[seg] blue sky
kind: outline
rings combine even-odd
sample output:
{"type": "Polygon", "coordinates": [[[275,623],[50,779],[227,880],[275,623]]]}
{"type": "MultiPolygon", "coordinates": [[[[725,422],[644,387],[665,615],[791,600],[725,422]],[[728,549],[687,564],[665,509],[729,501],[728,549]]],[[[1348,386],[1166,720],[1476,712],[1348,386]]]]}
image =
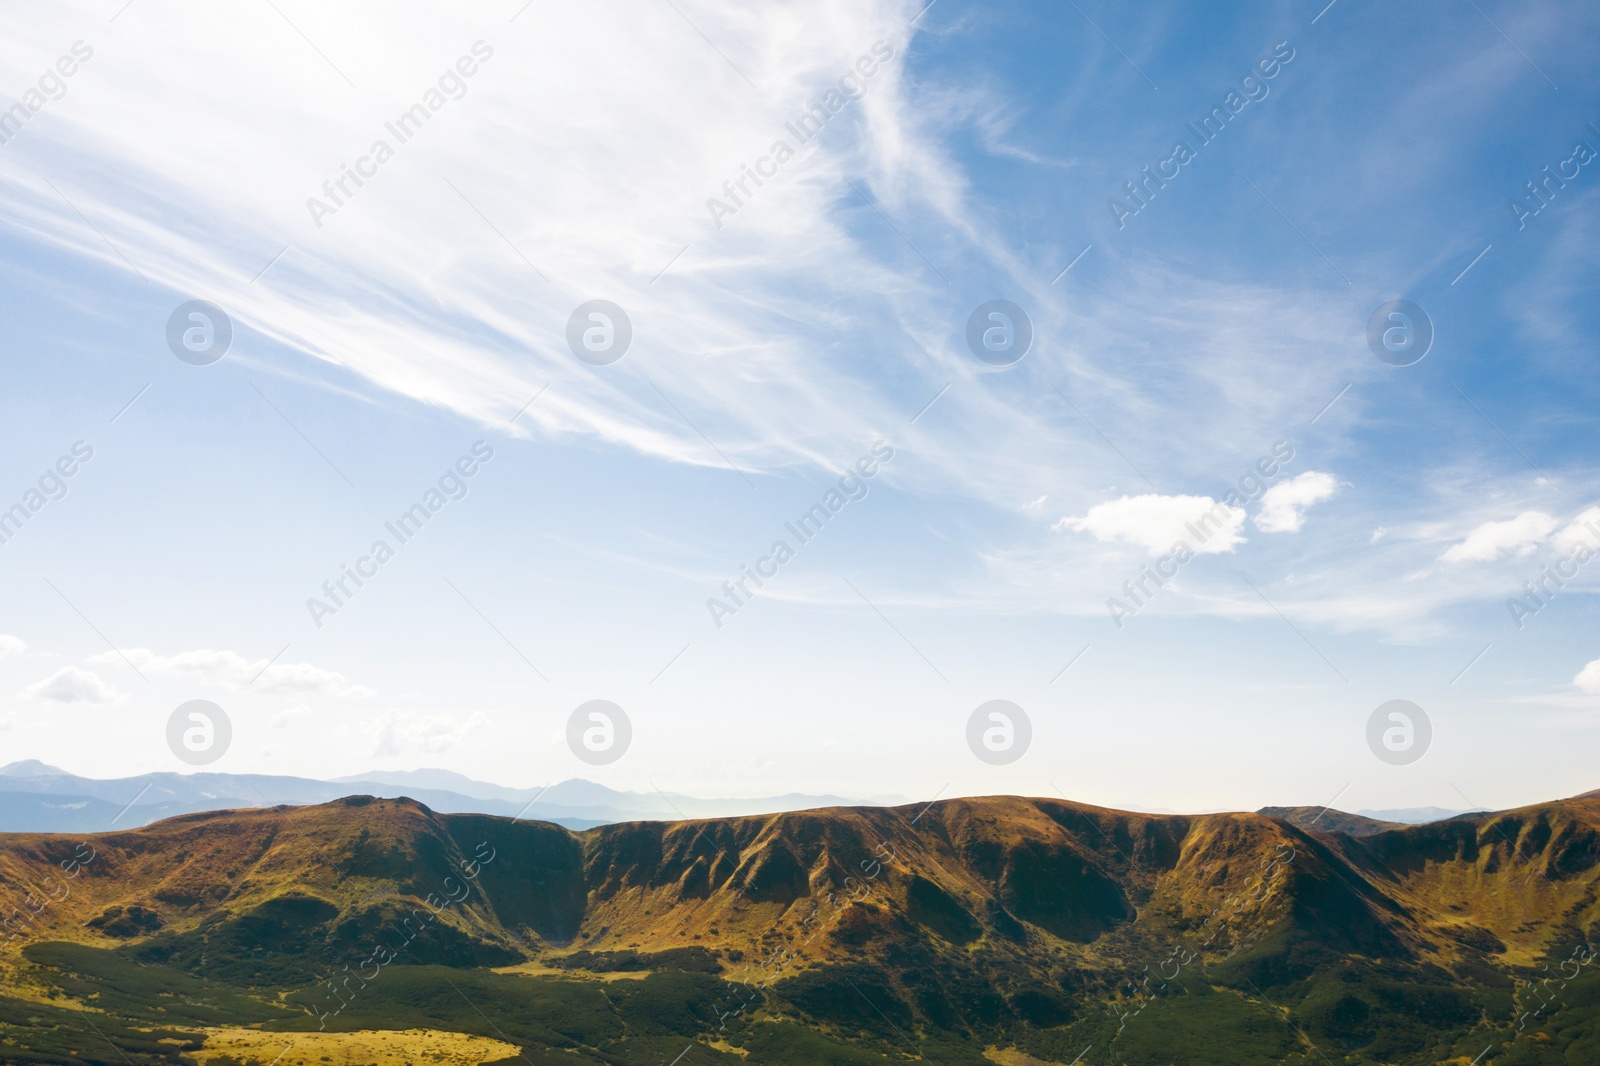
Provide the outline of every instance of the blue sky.
{"type": "Polygon", "coordinates": [[[1593,562],[1518,625],[1506,602],[1581,544],[1596,499],[1595,240],[1600,223],[1600,125],[1593,11],[1579,5],[1291,3],[1214,8],[1110,4],[506,4],[448,16],[416,4],[332,11],[295,3],[193,13],[138,0],[11,16],[0,49],[0,103],[27,116],[0,149],[0,257],[7,379],[0,433],[0,504],[10,507],[80,440],[94,453],[0,550],[0,751],[100,776],[184,768],[166,748],[166,719],[186,699],[213,699],[233,720],[233,745],[212,769],[324,775],[432,764],[519,786],[581,775],[621,787],[729,796],[820,790],[856,796],[1021,792],[1148,808],[1502,806],[1591,789],[1600,697],[1593,562]],[[494,457],[333,615],[313,621],[312,599],[481,440],[494,457]],[[894,455],[738,612],[715,623],[708,605],[880,440],[894,455]],[[966,748],[966,718],[989,699],[1014,700],[1032,719],[1032,747],[1008,766],[984,764],[966,748]],[[633,746],[609,766],[584,765],[563,740],[572,708],[601,697],[627,709],[633,746]],[[223,308],[235,328],[228,355],[207,367],[177,360],[164,339],[174,308],[198,298],[223,308]],[[964,339],[969,314],[996,298],[1021,306],[1034,327],[1027,356],[1003,368],[978,360],[964,339]],[[1366,747],[1367,718],[1391,698],[1425,708],[1434,740],[1420,761],[1390,766],[1366,747]],[[1421,306],[1435,333],[1425,359],[1393,367],[1367,347],[1368,317],[1396,298],[1421,306]],[[596,298],[624,308],[634,339],[619,362],[592,366],[567,347],[568,316],[596,298]],[[865,68],[809,144],[786,125],[865,68]],[[1224,529],[1178,566],[1169,548],[1207,510],[1224,529]],[[404,144],[386,128],[433,89],[440,106],[404,144]],[[758,164],[776,172],[727,214],[724,187],[758,164]],[[370,176],[329,214],[323,185],[359,164],[370,176]],[[1276,447],[1269,484],[1234,507],[1225,498],[1276,447]],[[1123,587],[1157,564],[1178,575],[1135,605],[1123,587]],[[1168,181],[1137,205],[1124,186],[1165,165],[1168,181]],[[1208,144],[1190,128],[1216,107],[1228,121],[1208,144]],[[1539,210],[1524,185],[1555,172],[1539,210]]]}

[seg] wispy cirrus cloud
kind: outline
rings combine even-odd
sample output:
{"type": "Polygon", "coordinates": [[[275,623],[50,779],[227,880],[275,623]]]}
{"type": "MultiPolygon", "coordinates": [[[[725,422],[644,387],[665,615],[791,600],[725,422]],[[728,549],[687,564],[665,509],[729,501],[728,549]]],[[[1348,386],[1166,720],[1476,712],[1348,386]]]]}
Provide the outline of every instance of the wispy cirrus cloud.
{"type": "MultiPolygon", "coordinates": [[[[666,5],[635,11],[572,2],[541,9],[542,32],[448,19],[421,5],[396,5],[379,22],[332,8],[303,28],[316,39],[364,43],[347,71],[359,93],[319,62],[284,65],[281,55],[305,50],[268,10],[229,19],[205,10],[175,26],[155,17],[120,19],[49,128],[29,129],[46,170],[74,174],[62,189],[151,280],[179,292],[205,291],[250,329],[382,388],[487,424],[502,423],[545,385],[557,382],[513,430],[545,439],[585,436],[673,463],[760,470],[837,465],[866,433],[894,431],[929,461],[895,476],[1007,507],[1037,496],[1041,469],[1058,485],[1083,480],[1103,463],[1046,383],[1063,380],[1118,440],[1133,427],[1203,410],[1199,441],[1275,435],[1287,417],[1317,408],[1340,387],[1286,361],[1264,367],[1239,353],[1321,349],[1340,328],[1341,314],[1318,292],[1217,280],[1192,271],[1137,264],[1141,285],[1088,290],[1065,304],[1042,266],[1023,258],[993,222],[956,143],[1015,107],[999,87],[910,81],[904,62],[920,3],[879,0],[757,12],[711,2],[687,6],[755,85],[746,84],[666,5]],[[1042,350],[1021,366],[1051,403],[1025,406],[986,386],[959,337],[971,303],[940,275],[959,270],[1023,294],[1041,334],[1075,339],[1065,350],[1042,350]],[[496,52],[449,105],[318,229],[305,207],[342,160],[354,160],[437,76],[441,62],[481,38],[496,52]],[[581,371],[562,339],[568,313],[600,292],[622,304],[635,322],[636,349],[607,376],[581,371]],[[803,146],[785,126],[879,40],[895,51],[856,101],[803,146]],[[800,154],[718,229],[705,204],[781,137],[800,154]],[[935,419],[909,427],[909,415],[955,377],[935,419]],[[851,340],[868,335],[882,357],[868,364],[854,357],[851,340]],[[899,228],[930,233],[910,251],[877,211],[899,228]],[[527,100],[565,102],[527,124],[527,100]],[[209,44],[224,33],[238,52],[223,58],[209,44]],[[1132,342],[1117,324],[1131,320],[1148,328],[1132,342]],[[204,148],[188,134],[196,126],[213,132],[204,148]],[[185,98],[182,120],[160,101],[185,98]],[[1007,444],[979,452],[972,439],[1007,444]]],[[[29,169],[7,175],[0,220],[32,238],[125,270],[116,254],[29,169]]],[[[27,27],[29,44],[47,48],[51,26],[27,27]]]]}
{"type": "MultiPolygon", "coordinates": [[[[343,73],[313,55],[272,11],[196,11],[176,20],[136,8],[113,25],[63,99],[6,149],[21,165],[0,175],[0,224],[26,239],[123,271],[122,253],[159,287],[214,297],[250,332],[380,389],[484,423],[501,423],[554,380],[512,430],[549,442],[581,437],[673,464],[765,471],[836,466],[876,431],[909,445],[892,482],[912,492],[956,496],[1008,512],[1045,494],[1098,542],[1170,548],[1165,519],[1105,512],[1107,467],[1126,475],[1102,432],[1165,489],[1202,498],[1235,475],[1235,449],[1258,450],[1357,385],[1321,424],[1333,448],[1365,417],[1365,386],[1387,370],[1360,352],[1365,305],[1334,276],[1216,270],[1215,254],[1152,257],[1127,242],[1101,242],[1060,287],[1050,281],[1080,249],[1077,219],[1050,215],[1051,238],[1019,242],[986,196],[994,160],[1072,180],[1094,163],[1050,140],[1006,79],[908,64],[919,1],[747,7],[704,0],[681,7],[729,56],[719,58],[672,7],[545,4],[539,28],[414,4],[310,12],[302,26],[343,73]],[[879,39],[897,55],[847,108],[719,229],[705,202],[788,132],[784,125],[879,39]],[[496,52],[451,102],[319,228],[305,205],[478,39],[496,52]],[[1036,318],[1039,348],[1011,372],[1016,391],[976,370],[960,339],[971,287],[1016,292],[1036,318]],[[561,336],[571,308],[600,294],[624,304],[635,322],[635,351],[604,375],[576,365],[561,336]],[[1185,446],[1168,448],[1150,428],[1178,426],[1185,446]],[[915,426],[908,418],[946,385],[952,388],[915,426]],[[527,122],[529,100],[560,102],[527,122]],[[859,358],[859,338],[870,336],[877,359],[859,358]],[[93,218],[117,252],[77,216],[93,218]]],[[[1392,124],[1494,98],[1526,74],[1490,40],[1420,78],[1410,110],[1383,115],[1392,124]]],[[[1443,600],[1397,584],[1440,552],[1410,543],[1318,603],[1316,613],[1381,621],[1430,609],[1443,600]]],[[[1355,146],[1311,144],[1323,166],[1299,167],[1314,194],[1359,172],[1393,173],[1392,144],[1416,144],[1416,128],[1393,126],[1355,146]]],[[[27,67],[103,15],[90,5],[61,4],[18,24],[0,54],[27,67]]],[[[1270,491],[1255,524],[1268,533],[1299,530],[1322,487],[1295,479],[1270,491]]],[[[1401,278],[1387,252],[1331,250],[1346,271],[1401,278]]],[[[272,669],[257,682],[289,692],[337,691],[341,681],[272,669]]],[[[1087,107],[1120,60],[1103,55],[1065,90],[1087,107]]],[[[1304,121],[1305,99],[1260,116],[1263,139],[1304,121]]],[[[1283,546],[1273,566],[1329,573],[1321,557],[1283,546]]],[[[1082,567],[1098,545],[1055,538],[1056,563],[1082,567]]],[[[1421,494],[1385,518],[1394,527],[1426,517],[1421,494]]],[[[241,345],[237,359],[273,373],[298,373],[241,345]]],[[[1431,130],[1426,148],[1444,160],[1456,142],[1431,130]]],[[[1180,205],[1168,197],[1153,224],[1178,225],[1180,205]]],[[[1229,552],[1244,541],[1236,528],[1204,549],[1229,552]]],[[[1255,609],[1220,597],[1205,602],[1220,612],[1255,609]]],[[[1341,196],[1302,196],[1340,211],[1341,196]]],[[[1059,603],[1039,584],[1032,606],[1059,603]]],[[[1295,615],[1305,591],[1281,601],[1295,615]]]]}

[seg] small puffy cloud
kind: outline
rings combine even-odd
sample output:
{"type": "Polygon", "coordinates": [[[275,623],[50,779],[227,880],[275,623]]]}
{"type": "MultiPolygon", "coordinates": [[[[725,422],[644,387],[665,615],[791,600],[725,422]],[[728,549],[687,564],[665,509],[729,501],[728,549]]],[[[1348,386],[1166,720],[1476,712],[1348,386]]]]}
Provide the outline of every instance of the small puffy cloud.
{"type": "Polygon", "coordinates": [[[1228,552],[1246,539],[1240,533],[1247,515],[1243,509],[1231,507],[1205,496],[1147,494],[1135,497],[1126,496],[1097,505],[1081,517],[1062,517],[1053,528],[1089,533],[1101,541],[1130,543],[1146,549],[1152,555],[1168,552],[1181,539],[1195,555],[1228,552]]]}
{"type": "Polygon", "coordinates": [[[0,634],[0,660],[22,654],[26,649],[25,643],[20,639],[14,636],[4,634],[0,634]]]}
{"type": "Polygon", "coordinates": [[[1451,563],[1492,561],[1508,554],[1526,556],[1549,538],[1559,524],[1558,520],[1551,515],[1536,511],[1528,511],[1506,521],[1484,523],[1475,529],[1460,543],[1452,546],[1440,557],[1443,562],[1451,563]]]}
{"type": "Polygon", "coordinates": [[[373,740],[372,755],[377,756],[394,756],[416,752],[437,754],[448,751],[472,732],[489,721],[481,712],[475,712],[462,720],[445,715],[428,715],[407,711],[388,711],[370,720],[365,728],[373,740]]]}
{"type": "Polygon", "coordinates": [[[1022,510],[1031,512],[1039,510],[1048,499],[1048,495],[1042,495],[1036,499],[1022,505],[1022,510]]]}
{"type": "Polygon", "coordinates": [[[74,667],[67,667],[23,690],[22,695],[29,698],[49,700],[62,703],[110,704],[120,702],[126,698],[125,694],[100,679],[95,673],[74,667]]]}
{"type": "MultiPolygon", "coordinates": [[[[352,698],[366,698],[375,694],[374,690],[366,686],[351,684],[342,674],[305,663],[277,664],[267,667],[251,689],[270,695],[326,694],[352,698]]],[[[252,675],[261,666],[251,663],[252,675]]]]}
{"type": "Polygon", "coordinates": [[[342,674],[305,663],[270,663],[265,659],[250,661],[234,651],[201,649],[163,656],[141,648],[131,648],[122,653],[110,652],[94,656],[88,661],[115,665],[126,660],[141,672],[210,682],[238,691],[247,690],[267,695],[326,695],[361,698],[373,695],[373,689],[350,683],[342,674]]]}
{"type": "Polygon", "coordinates": [[[1257,528],[1266,533],[1297,532],[1303,527],[1307,510],[1315,504],[1331,498],[1337,491],[1339,482],[1330,474],[1313,471],[1308,471],[1273,486],[1262,495],[1260,508],[1253,521],[1257,528]]]}
{"type": "Polygon", "coordinates": [[[1583,691],[1587,693],[1600,695],[1600,658],[1586,664],[1576,676],[1573,683],[1583,691]]]}
{"type": "Polygon", "coordinates": [[[271,723],[274,729],[284,729],[293,722],[301,718],[306,717],[314,713],[312,708],[304,701],[277,712],[271,717],[271,723]]]}

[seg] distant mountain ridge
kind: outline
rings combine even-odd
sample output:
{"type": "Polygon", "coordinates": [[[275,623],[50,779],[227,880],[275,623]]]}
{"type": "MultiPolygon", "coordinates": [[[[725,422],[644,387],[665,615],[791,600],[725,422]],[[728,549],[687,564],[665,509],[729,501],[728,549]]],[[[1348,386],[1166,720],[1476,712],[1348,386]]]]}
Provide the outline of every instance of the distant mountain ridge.
{"type": "Polygon", "coordinates": [[[1425,825],[1473,814],[1491,813],[1486,811],[1459,811],[1433,807],[1389,810],[1363,810],[1354,814],[1324,807],[1286,807],[1270,806],[1259,809],[1257,813],[1286,820],[1300,828],[1313,831],[1342,833],[1358,837],[1413,826],[1425,825]]]}
{"type": "MultiPolygon", "coordinates": [[[[324,780],[278,775],[207,773],[154,773],[114,779],[87,778],[32,758],[0,766],[0,832],[76,832],[134,828],[180,814],[266,806],[319,804],[358,794],[391,799],[410,797],[442,813],[477,813],[550,821],[576,831],[618,822],[751,816],[839,806],[895,806],[909,801],[903,796],[850,797],[796,793],[745,799],[708,799],[681,794],[620,791],[581,778],[541,787],[517,788],[480,781],[453,771],[429,768],[401,771],[378,771],[324,780]]],[[[1257,813],[1284,818],[1303,828],[1363,835],[1402,825],[1426,824],[1472,813],[1435,807],[1347,812],[1315,807],[1262,807],[1257,813]]]]}
{"type": "Polygon", "coordinates": [[[291,776],[250,774],[158,772],[117,779],[86,778],[36,760],[23,760],[0,767],[0,832],[76,832],[134,828],[176,815],[245,808],[326,803],[352,795],[414,799],[441,813],[496,815],[553,822],[575,831],[617,822],[767,814],[863,802],[838,796],[793,794],[747,799],[707,799],[671,793],[653,794],[621,791],[578,778],[539,788],[518,789],[483,782],[446,770],[382,771],[325,781],[291,776]]]}
{"type": "Polygon", "coordinates": [[[1413,825],[1425,824],[1457,817],[1467,814],[1476,814],[1487,813],[1485,808],[1465,809],[1451,809],[1429,806],[1430,807],[1378,810],[1364,809],[1355,813],[1368,818],[1394,823],[1413,825]]]}

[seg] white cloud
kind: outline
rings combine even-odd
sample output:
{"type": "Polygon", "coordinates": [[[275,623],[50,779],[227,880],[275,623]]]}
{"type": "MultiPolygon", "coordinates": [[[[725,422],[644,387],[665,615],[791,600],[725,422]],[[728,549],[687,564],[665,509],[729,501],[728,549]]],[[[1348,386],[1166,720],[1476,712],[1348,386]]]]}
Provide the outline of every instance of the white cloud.
{"type": "Polygon", "coordinates": [[[285,729],[292,721],[311,715],[314,711],[308,704],[301,702],[276,712],[270,721],[274,729],[285,729]]]}
{"type": "Polygon", "coordinates": [[[1337,492],[1339,482],[1330,474],[1313,471],[1308,471],[1271,487],[1262,496],[1260,509],[1254,519],[1255,526],[1265,533],[1298,532],[1304,524],[1306,511],[1313,505],[1330,498],[1337,492]]]}
{"type": "Polygon", "coordinates": [[[1555,547],[1563,553],[1569,553],[1580,546],[1586,547],[1593,551],[1600,545],[1600,507],[1591,507],[1574,518],[1568,526],[1555,536],[1555,547]]]}
{"type": "MultiPolygon", "coordinates": [[[[890,217],[945,235],[940,271],[976,269],[1025,300],[1039,336],[1074,336],[1072,347],[1030,355],[1027,371],[1059,377],[1112,440],[1129,440],[1181,417],[1190,432],[1176,464],[1240,437],[1263,437],[1346,382],[1330,364],[1308,376],[1297,360],[1252,358],[1262,352],[1324,352],[1351,311],[1329,303],[1319,286],[1240,282],[1136,263],[1138,280],[1063,306],[1030,251],[1024,256],[961,160],[983,115],[1016,110],[982,82],[904,76],[917,0],[822,0],[810,5],[741,5],[721,0],[622,6],[555,0],[539,7],[541,34],[437,6],[400,1],[379,11],[325,4],[300,23],[360,88],[349,88],[270,8],[152,10],[118,20],[65,107],[28,126],[26,136],[75,177],[57,193],[32,169],[0,172],[0,227],[120,271],[119,248],[154,283],[176,292],[208,291],[238,325],[374,385],[488,424],[504,424],[535,392],[576,370],[562,327],[578,302],[609,292],[624,305],[637,331],[627,369],[646,356],[679,416],[641,375],[613,374],[578,389],[555,387],[521,416],[512,432],[548,441],[583,435],[670,462],[764,471],[853,461],[862,427],[891,425],[926,465],[896,464],[891,477],[982,499],[1009,512],[1046,484],[1098,484],[1103,465],[1071,424],[985,389],[954,388],[914,427],[905,415],[976,372],[944,285],[883,226],[862,226],[858,190],[890,217]],[[496,56],[319,229],[305,205],[341,163],[353,163],[435,76],[440,62],[482,35],[496,56]],[[880,39],[896,54],[828,126],[718,227],[706,199],[790,134],[785,126],[880,39]],[[885,358],[863,363],[836,340],[871,334],[885,358]],[[686,14],[751,81],[749,85],[683,21],[686,14]],[[83,224],[61,194],[97,224],[106,241],[83,224]]],[[[0,17],[1,66],[22,68],[101,13],[85,0],[0,17]]],[[[234,355],[264,372],[302,375],[307,361],[234,355]]]]}
{"type": "Polygon", "coordinates": [[[1593,694],[1600,694],[1600,658],[1586,664],[1576,676],[1573,681],[1576,686],[1585,692],[1593,694]]]}
{"type": "MultiPolygon", "coordinates": [[[[749,473],[812,463],[832,468],[860,452],[824,455],[822,442],[889,425],[924,464],[894,463],[888,476],[912,489],[965,493],[1011,512],[1045,486],[1104,484],[1104,456],[1082,447],[1081,426],[985,389],[956,386],[913,426],[905,418],[973,370],[945,286],[865,209],[846,177],[890,217],[942,235],[940,270],[979,269],[1031,309],[1038,336],[1075,337],[1071,345],[1039,347],[1015,373],[1049,375],[1162,484],[1194,484],[1232,441],[1261,438],[1332,399],[1349,380],[1333,358],[1357,309],[1329,298],[1322,282],[1196,275],[1096,246],[1115,279],[1064,304],[1048,284],[1079,248],[1065,247],[1047,270],[994,225],[983,183],[952,161],[970,140],[967,117],[1010,113],[977,78],[900,75],[899,59],[720,229],[707,218],[705,198],[758,157],[847,62],[881,36],[903,56],[918,2],[824,0],[810,8],[690,0],[683,9],[750,79],[749,86],[667,5],[623,7],[556,0],[540,7],[541,33],[444,8],[403,2],[375,10],[329,4],[294,17],[361,90],[350,87],[270,9],[136,7],[114,24],[67,100],[26,126],[27,147],[68,175],[60,192],[164,290],[210,293],[246,328],[388,391],[501,425],[544,385],[579,370],[560,336],[578,301],[609,293],[634,317],[637,347],[616,373],[549,390],[513,431],[549,441],[582,434],[672,462],[724,465],[695,425],[749,473]],[[468,86],[318,230],[304,200],[371,143],[454,53],[481,35],[497,50],[468,86]],[[879,339],[886,357],[862,362],[833,339],[854,334],[879,339]],[[646,355],[683,419],[631,371],[646,355]],[[1182,423],[1185,447],[1160,447],[1151,432],[1182,423]]],[[[0,172],[0,228],[119,272],[123,262],[30,167],[0,172]]],[[[1321,567],[1337,588],[1324,603],[1362,621],[1419,611],[1435,600],[1390,598],[1402,552],[1438,553],[1434,542],[1373,554],[1355,588],[1345,558],[1321,567]]],[[[83,0],[0,14],[0,66],[25,70],[100,12],[83,0]]],[[[266,373],[304,374],[305,361],[240,352],[231,356],[266,373]]],[[[1083,512],[1096,498],[1056,496],[1048,513],[1083,512]]],[[[1029,579],[1016,594],[1053,603],[1054,592],[1029,579]]],[[[1202,550],[1227,551],[1242,539],[1237,527],[1202,550]]],[[[1099,72],[1085,67],[1076,91],[1093,92],[1099,72]]],[[[976,122],[989,144],[1007,123],[976,122]]],[[[1413,471],[1420,486],[1432,486],[1437,469],[1413,471]]],[[[1359,390],[1335,409],[1353,418],[1359,390]]],[[[1384,516],[1404,530],[1411,513],[1384,516]]]]}
{"type": "Polygon", "coordinates": [[[22,654],[26,649],[25,643],[20,639],[14,636],[4,634],[0,634],[0,660],[22,654]]]}
{"type": "Polygon", "coordinates": [[[1021,506],[1024,511],[1038,511],[1048,499],[1048,495],[1042,495],[1032,501],[1021,506]]]}
{"type": "MultiPolygon", "coordinates": [[[[871,185],[891,213],[909,200],[937,199],[952,210],[962,187],[948,163],[917,135],[901,72],[909,34],[905,0],[833,0],[800,13],[783,5],[764,11],[727,3],[617,7],[568,0],[541,6],[539,34],[473,13],[400,2],[377,13],[328,7],[297,22],[311,39],[347,45],[328,53],[361,89],[355,93],[267,6],[232,21],[211,10],[119,21],[72,88],[72,101],[26,131],[76,176],[65,192],[154,283],[178,291],[211,291],[238,323],[401,394],[486,422],[503,421],[572,360],[560,328],[578,303],[598,292],[618,294],[639,333],[659,349],[661,387],[723,426],[718,445],[745,470],[819,458],[811,447],[792,444],[828,425],[867,424],[840,405],[854,370],[816,359],[811,327],[845,328],[864,310],[880,317],[895,272],[868,258],[835,212],[844,176],[871,185]],[[486,48],[463,92],[404,143],[385,131],[478,38],[486,48]],[[832,117],[822,135],[802,144],[785,126],[882,41],[865,95],[832,117]],[[363,183],[328,196],[323,183],[364,158],[381,136],[396,154],[363,183]],[[761,187],[741,176],[787,138],[796,157],[761,187]],[[856,293],[854,302],[818,322],[819,287],[856,293]],[[715,219],[706,205],[710,195],[739,206],[733,218],[715,219]],[[252,278],[292,238],[293,250],[256,285],[252,278]],[[330,218],[310,214],[309,196],[340,205],[330,218]],[[733,276],[763,290],[759,300],[728,287],[733,276]],[[777,392],[785,401],[752,409],[751,398],[777,392]],[[225,34],[234,44],[225,58],[208,43],[225,34]],[[202,151],[188,134],[196,127],[213,131],[202,151]],[[747,182],[732,201],[722,187],[730,178],[747,182]]],[[[676,462],[725,467],[725,461],[645,386],[613,380],[599,390],[556,390],[521,417],[519,431],[550,437],[583,434],[676,462]]],[[[125,270],[124,265],[35,172],[0,173],[0,225],[125,270]]],[[[0,22],[0,60],[29,63],[97,11],[88,3],[53,10],[49,20],[0,22]]]]}
{"type": "Polygon", "coordinates": [[[476,729],[488,723],[487,716],[476,711],[461,721],[446,715],[425,715],[415,712],[390,710],[366,722],[365,729],[373,739],[373,756],[393,756],[411,753],[439,754],[448,751],[476,729]]]}
{"type": "Polygon", "coordinates": [[[1536,511],[1527,511],[1510,520],[1485,523],[1477,527],[1460,543],[1452,546],[1441,556],[1441,560],[1448,563],[1492,561],[1506,554],[1524,556],[1532,552],[1552,534],[1559,523],[1552,515],[1536,511]]]}
{"type": "Polygon", "coordinates": [[[1062,517],[1053,528],[1087,532],[1103,542],[1125,542],[1145,548],[1152,555],[1168,552],[1179,540],[1187,542],[1192,552],[1202,554],[1228,552],[1246,539],[1240,533],[1246,517],[1244,509],[1229,507],[1205,496],[1147,494],[1135,497],[1125,496],[1093,506],[1084,517],[1062,517]],[[1212,516],[1208,524],[1201,524],[1206,515],[1212,516]]]}
{"type": "Polygon", "coordinates": [[[129,648],[124,653],[108,652],[92,656],[88,661],[115,665],[127,661],[141,672],[187,679],[198,679],[239,691],[247,690],[266,695],[329,695],[363,699],[374,694],[372,689],[350,683],[342,674],[305,663],[269,663],[268,659],[248,660],[234,651],[201,649],[162,656],[142,648],[129,648]]]}
{"type": "Polygon", "coordinates": [[[95,673],[74,667],[66,667],[54,674],[24,689],[22,695],[29,698],[44,699],[64,703],[110,704],[120,702],[127,696],[112,685],[101,680],[95,673]]]}

